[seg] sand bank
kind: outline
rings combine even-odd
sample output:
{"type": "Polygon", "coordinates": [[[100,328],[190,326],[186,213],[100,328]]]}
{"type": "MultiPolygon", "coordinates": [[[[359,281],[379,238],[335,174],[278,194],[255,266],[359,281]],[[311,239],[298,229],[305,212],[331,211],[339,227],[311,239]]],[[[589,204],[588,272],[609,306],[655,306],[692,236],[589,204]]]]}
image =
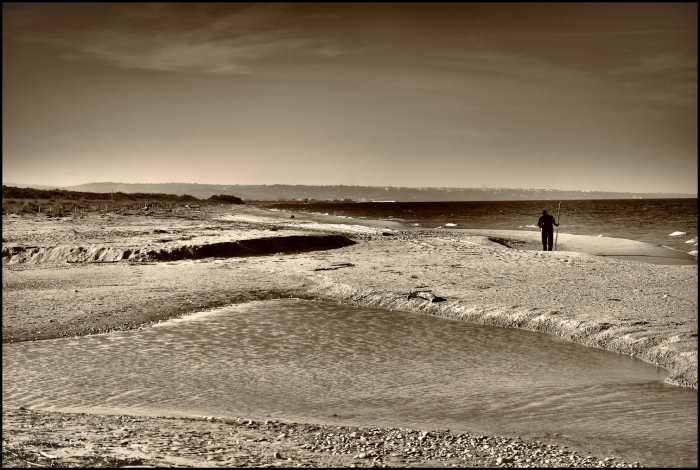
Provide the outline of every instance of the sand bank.
{"type": "Polygon", "coordinates": [[[351,226],[355,225],[360,226],[377,228],[400,229],[407,228],[398,222],[387,220],[381,220],[365,219],[317,214],[311,214],[296,212],[288,212],[276,211],[252,207],[249,207],[244,210],[230,216],[234,219],[260,223],[270,223],[273,221],[283,221],[298,224],[304,224],[309,222],[313,222],[328,225],[338,224],[351,226]]]}
{"type": "MultiPolygon", "coordinates": [[[[264,217],[268,211],[247,207],[228,210],[220,216],[235,214],[259,217],[245,220],[132,217],[98,217],[72,220],[3,218],[3,249],[8,246],[62,246],[135,244],[141,246],[189,243],[200,236],[210,242],[304,235],[340,235],[357,243],[336,249],[247,257],[216,257],[168,262],[62,263],[51,262],[3,264],[3,343],[141,328],[165,320],[245,301],[289,297],[326,300],[354,305],[399,310],[481,323],[550,333],[574,342],[636,356],[670,370],[669,383],[697,388],[697,265],[663,265],[638,262],[574,251],[542,252],[518,249],[531,242],[509,245],[508,234],[439,230],[406,230],[356,219],[323,224],[315,220],[264,217]]],[[[41,428],[23,428],[27,423],[82,422],[84,415],[38,414],[9,417],[12,413],[3,408],[3,430],[14,429],[10,435],[37,439],[41,428]]],[[[190,426],[183,421],[161,420],[146,434],[135,433],[135,446],[150,446],[156,436],[177,435],[176,427],[190,426]]],[[[108,425],[111,416],[83,422],[88,444],[114,452],[115,446],[103,443],[98,427],[108,425]]],[[[295,464],[347,466],[349,461],[331,454],[330,446],[316,448],[328,458],[294,460],[295,464]]],[[[17,446],[11,462],[48,462],[26,442],[17,446]]],[[[454,465],[497,465],[496,458],[510,453],[480,453],[454,465]]],[[[216,456],[203,444],[198,442],[188,455],[192,464],[216,456]]],[[[434,464],[417,453],[408,458],[381,461],[392,466],[434,464]]],[[[264,447],[248,445],[255,465],[279,463],[277,459],[263,458],[264,447]]],[[[175,464],[163,456],[181,457],[174,451],[155,446],[150,455],[158,462],[175,464]]],[[[613,461],[581,461],[581,466],[611,466],[613,461]]],[[[541,460],[518,462],[518,466],[547,464],[541,460]]],[[[85,448],[75,437],[69,449],[85,448]]],[[[372,459],[352,459],[360,465],[371,465],[372,459]]],[[[39,442],[57,444],[44,436],[39,442]]],[[[436,465],[453,465],[447,459],[436,465]]]]}
{"type": "Polygon", "coordinates": [[[28,217],[7,217],[3,227],[2,264],[89,263],[107,263],[121,261],[170,261],[216,257],[238,257],[297,252],[318,249],[326,250],[342,247],[354,243],[341,235],[330,234],[326,231],[313,231],[309,226],[299,230],[278,231],[274,224],[252,224],[239,220],[228,222],[221,216],[216,220],[179,217],[156,218],[152,217],[127,217],[114,214],[72,218],[28,217]]]}
{"type": "Polygon", "coordinates": [[[354,244],[354,242],[342,236],[321,234],[317,235],[303,234],[301,235],[287,235],[235,240],[220,240],[211,242],[170,245],[113,247],[104,245],[72,246],[25,247],[16,245],[3,247],[2,256],[3,264],[78,263],[107,263],[121,261],[175,261],[191,259],[244,257],[251,256],[259,256],[280,253],[293,253],[306,251],[336,249],[354,244]]]}
{"type": "MultiPolygon", "coordinates": [[[[547,332],[578,343],[636,356],[670,370],[669,382],[697,388],[697,265],[655,265],[572,251],[536,252],[503,246],[503,233],[491,235],[452,230],[405,230],[374,228],[367,232],[363,221],[354,220],[325,226],[315,221],[261,217],[270,211],[242,207],[237,214],[260,217],[257,222],[233,222],[222,217],[204,221],[173,219],[132,218],[90,219],[72,222],[50,220],[38,222],[3,221],[4,234],[17,244],[40,243],[42,238],[63,237],[66,245],[74,244],[77,237],[93,236],[97,224],[107,246],[111,239],[123,240],[127,233],[138,231],[141,243],[157,245],[165,230],[171,236],[185,233],[227,240],[247,230],[283,237],[287,234],[342,235],[358,243],[339,249],[248,258],[209,258],[153,264],[119,262],[107,265],[54,263],[5,265],[3,279],[3,341],[21,341],[134,328],[150,322],[243,301],[285,297],[315,298],[360,305],[442,316],[473,322],[547,332]],[[448,301],[436,303],[410,296],[413,291],[427,291],[448,301]],[[42,231],[28,231],[26,224],[49,225],[42,231]]],[[[603,238],[588,243],[600,250],[618,241],[603,238]]],[[[559,235],[564,244],[591,238],[559,235]]]]}

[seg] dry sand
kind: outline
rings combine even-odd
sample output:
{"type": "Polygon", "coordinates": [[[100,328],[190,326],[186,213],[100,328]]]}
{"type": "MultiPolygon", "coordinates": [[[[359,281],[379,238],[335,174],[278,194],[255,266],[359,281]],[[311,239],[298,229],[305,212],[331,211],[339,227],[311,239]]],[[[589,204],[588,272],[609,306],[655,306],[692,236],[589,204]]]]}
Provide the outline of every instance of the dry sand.
{"type": "MultiPolygon", "coordinates": [[[[433,315],[485,324],[547,332],[575,342],[635,356],[670,370],[668,382],[697,389],[697,264],[656,264],[588,254],[592,250],[615,248],[607,253],[625,258],[622,244],[611,239],[581,240],[559,233],[559,247],[570,251],[545,252],[521,250],[539,243],[531,235],[498,233],[494,231],[402,230],[396,223],[307,216],[273,212],[246,206],[226,207],[209,219],[105,216],[68,220],[3,217],[3,343],[146,327],[153,322],[249,300],[288,297],[311,298],[433,315]],[[255,256],[259,251],[228,253],[226,258],[198,257],[209,252],[200,247],[260,238],[278,240],[276,255],[255,256]],[[309,252],[330,234],[356,243],[336,249],[309,252]],[[189,246],[194,259],[154,263],[162,253],[189,246]],[[94,262],[94,252],[112,248],[114,253],[139,250],[140,256],[94,262]],[[93,262],[70,257],[79,247],[93,255],[93,262]],[[286,244],[285,238],[315,236],[308,244],[286,244]],[[447,301],[431,302],[432,296],[444,297],[447,301]]],[[[633,251],[641,248],[633,242],[626,247],[633,251]]],[[[648,254],[636,250],[634,256],[648,254]]]]}

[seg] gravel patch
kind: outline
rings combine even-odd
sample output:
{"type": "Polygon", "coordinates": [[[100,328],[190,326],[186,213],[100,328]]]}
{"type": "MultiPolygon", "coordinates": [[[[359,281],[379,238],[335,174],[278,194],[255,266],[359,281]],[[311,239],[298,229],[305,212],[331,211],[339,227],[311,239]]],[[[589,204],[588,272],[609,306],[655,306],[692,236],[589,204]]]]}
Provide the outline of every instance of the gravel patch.
{"type": "Polygon", "coordinates": [[[138,466],[335,467],[501,467],[505,468],[576,467],[638,468],[640,463],[620,461],[614,457],[587,456],[541,441],[528,442],[519,438],[463,433],[452,433],[447,430],[422,430],[398,428],[378,428],[286,423],[275,420],[228,419],[212,417],[194,418],[176,418],[121,415],[100,415],[81,413],[64,413],[3,408],[2,439],[3,467],[127,467],[138,466]]]}

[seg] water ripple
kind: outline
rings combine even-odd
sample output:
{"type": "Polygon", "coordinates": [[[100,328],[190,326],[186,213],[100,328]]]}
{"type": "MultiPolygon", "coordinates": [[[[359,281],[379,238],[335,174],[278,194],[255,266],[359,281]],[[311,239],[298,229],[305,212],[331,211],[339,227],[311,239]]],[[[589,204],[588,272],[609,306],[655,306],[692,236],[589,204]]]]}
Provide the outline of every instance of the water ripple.
{"type": "Polygon", "coordinates": [[[666,372],[637,359],[566,342],[550,335],[441,319],[430,316],[296,300],[280,300],[245,304],[162,324],[147,330],[7,345],[3,345],[3,403],[61,410],[110,410],[161,414],[272,417],[299,422],[342,422],[348,424],[481,431],[505,434],[563,436],[571,446],[614,451],[628,459],[668,466],[670,461],[680,466],[697,463],[697,391],[662,384],[666,372]]]}

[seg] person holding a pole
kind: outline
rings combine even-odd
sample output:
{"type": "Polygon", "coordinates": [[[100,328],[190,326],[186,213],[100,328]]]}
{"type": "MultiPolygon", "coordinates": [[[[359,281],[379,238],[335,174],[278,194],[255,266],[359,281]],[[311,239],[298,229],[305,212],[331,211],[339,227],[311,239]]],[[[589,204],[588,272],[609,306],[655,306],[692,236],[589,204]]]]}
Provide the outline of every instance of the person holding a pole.
{"type": "Polygon", "coordinates": [[[541,212],[543,215],[539,218],[538,225],[541,229],[542,236],[543,250],[546,251],[552,251],[554,234],[553,225],[560,225],[555,221],[554,217],[548,214],[546,209],[541,212]]]}

